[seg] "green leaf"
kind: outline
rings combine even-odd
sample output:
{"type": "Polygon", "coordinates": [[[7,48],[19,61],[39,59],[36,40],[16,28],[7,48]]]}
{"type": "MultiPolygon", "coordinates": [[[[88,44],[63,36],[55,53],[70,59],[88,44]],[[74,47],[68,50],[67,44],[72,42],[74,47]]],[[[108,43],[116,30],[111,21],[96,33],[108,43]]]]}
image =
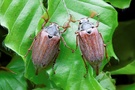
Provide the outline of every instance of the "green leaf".
{"type": "Polygon", "coordinates": [[[128,8],[130,5],[131,0],[105,0],[105,1],[110,3],[115,7],[123,9],[128,8]]]}
{"type": "Polygon", "coordinates": [[[113,75],[114,74],[135,74],[134,67],[135,69],[135,53],[134,55],[135,51],[135,46],[134,48],[135,42],[134,43],[135,38],[134,33],[135,33],[134,28],[135,30],[134,24],[135,26],[135,20],[129,20],[131,21],[124,22],[120,22],[118,28],[117,28],[115,33],[114,34],[113,40],[114,48],[118,57],[119,57],[119,62],[116,62],[118,63],[114,65],[116,66],[112,65],[112,67],[107,68],[110,69],[113,75]]]}
{"type": "MultiPolygon", "coordinates": [[[[26,67],[26,70],[25,77],[32,81],[36,84],[43,84],[51,88],[60,88],[66,90],[79,90],[77,89],[86,90],[100,90],[104,89],[95,78],[93,70],[89,64],[87,62],[88,66],[89,72],[86,78],[83,77],[86,72],[86,71],[81,55],[79,48],[75,53],[73,53],[68,49],[64,46],[63,42],[62,41],[60,47],[61,51],[56,61],[55,68],[54,66],[56,74],[52,74],[52,69],[49,67],[40,72],[38,76],[35,75],[35,69],[32,62],[31,58],[31,54],[30,53],[26,59],[24,59],[26,67]]],[[[41,1],[35,0],[28,0],[30,1],[24,0],[22,1],[18,0],[14,1],[10,0],[10,1],[3,0],[3,2],[0,8],[4,8],[0,13],[0,20],[1,25],[7,28],[8,28],[9,32],[5,40],[5,45],[9,48],[16,52],[18,54],[23,57],[27,51],[27,50],[30,46],[32,42],[29,37],[32,33],[32,36],[34,33],[39,31],[42,25],[43,21],[43,20],[40,19],[44,12],[43,13],[41,1]]],[[[69,19],[69,13],[78,20],[81,18],[85,17],[89,17],[93,10],[100,14],[100,21],[98,29],[99,31],[102,35],[105,43],[107,43],[107,48],[109,57],[113,56],[113,57],[117,58],[114,53],[112,46],[112,36],[115,29],[117,25],[117,13],[113,7],[101,0],[64,0],[65,2],[65,6],[62,0],[49,0],[48,4],[48,8],[49,18],[50,16],[49,22],[55,22],[59,24],[61,26],[69,19]],[[69,12],[68,14],[66,8],[66,6],[69,12]]],[[[77,31],[78,23],[78,22],[74,23],[70,23],[71,27],[62,35],[64,38],[67,44],[68,45],[74,49],[75,49],[76,45],[76,38],[75,31],[77,31]]],[[[96,16],[95,18],[90,18],[90,21],[95,23],[96,25],[97,20],[96,16]]],[[[101,70],[107,62],[107,61],[104,60],[101,70]]]]}
{"type": "Polygon", "coordinates": [[[26,90],[27,88],[27,84],[26,80],[23,75],[24,75],[24,63],[21,57],[16,55],[16,56],[13,57],[12,61],[8,64],[6,68],[10,70],[10,71],[1,70],[0,73],[0,89],[3,90],[26,90]]]}
{"type": "Polygon", "coordinates": [[[52,81],[54,80],[50,80],[48,73],[46,73],[46,69],[42,71],[39,73],[38,74],[38,75],[35,74],[36,72],[35,68],[32,62],[31,57],[29,57],[27,58],[26,67],[25,66],[26,70],[25,77],[29,79],[30,81],[34,82],[37,87],[42,88],[46,88],[46,90],[51,89],[60,90],[60,88],[56,86],[54,82],[52,81]],[[43,87],[40,87],[41,86],[43,87]]]}
{"type": "Polygon", "coordinates": [[[101,85],[107,90],[116,90],[116,87],[114,86],[115,84],[115,80],[111,78],[111,73],[107,72],[105,73],[103,72],[99,74],[96,78],[101,85]]]}
{"type": "Polygon", "coordinates": [[[134,71],[135,65],[135,61],[130,64],[127,64],[127,65],[119,69],[115,70],[110,73],[114,74],[127,74],[132,75],[130,74],[135,74],[135,69],[134,71]]]}
{"type": "Polygon", "coordinates": [[[1,25],[7,28],[8,28],[8,34],[4,42],[6,46],[14,51],[18,54],[20,55],[24,55],[27,50],[28,47],[32,41],[32,40],[29,39],[29,36],[34,33],[38,24],[39,19],[40,20],[43,13],[39,0],[34,0],[36,1],[30,0],[18,0],[14,1],[10,0],[6,1],[7,0],[3,0],[1,7],[2,8],[0,14],[1,18],[0,16],[1,25]]]}

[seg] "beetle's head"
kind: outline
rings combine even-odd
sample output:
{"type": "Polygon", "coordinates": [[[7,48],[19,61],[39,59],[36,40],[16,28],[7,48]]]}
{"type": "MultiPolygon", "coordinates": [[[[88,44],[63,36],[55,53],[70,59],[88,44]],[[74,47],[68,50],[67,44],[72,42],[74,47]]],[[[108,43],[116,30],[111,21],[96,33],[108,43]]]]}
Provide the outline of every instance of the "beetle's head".
{"type": "Polygon", "coordinates": [[[94,23],[89,22],[88,18],[82,18],[79,22],[78,30],[81,31],[86,31],[88,33],[92,32],[91,31],[92,28],[93,30],[94,26],[95,28],[94,23]]]}
{"type": "Polygon", "coordinates": [[[48,37],[51,38],[54,36],[60,36],[59,28],[58,24],[54,23],[52,23],[47,27],[43,29],[48,33],[48,37]]]}

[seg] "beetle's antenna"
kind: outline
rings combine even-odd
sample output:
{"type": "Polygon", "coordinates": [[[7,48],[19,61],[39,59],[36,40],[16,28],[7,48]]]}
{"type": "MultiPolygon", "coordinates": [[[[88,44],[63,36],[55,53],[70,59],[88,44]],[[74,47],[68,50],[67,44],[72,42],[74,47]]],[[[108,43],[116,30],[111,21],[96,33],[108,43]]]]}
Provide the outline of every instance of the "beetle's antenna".
{"type": "Polygon", "coordinates": [[[92,15],[91,13],[90,17],[87,18],[92,18],[96,16],[97,18],[97,22],[95,23],[97,23],[96,27],[100,26],[99,25],[99,13],[98,13],[94,11],[92,11],[92,15]]]}
{"type": "MultiPolygon", "coordinates": [[[[93,10],[90,16],[90,18],[92,18],[98,14],[94,11],[93,10]]],[[[88,18],[89,18],[89,17],[88,16],[88,18]]]]}

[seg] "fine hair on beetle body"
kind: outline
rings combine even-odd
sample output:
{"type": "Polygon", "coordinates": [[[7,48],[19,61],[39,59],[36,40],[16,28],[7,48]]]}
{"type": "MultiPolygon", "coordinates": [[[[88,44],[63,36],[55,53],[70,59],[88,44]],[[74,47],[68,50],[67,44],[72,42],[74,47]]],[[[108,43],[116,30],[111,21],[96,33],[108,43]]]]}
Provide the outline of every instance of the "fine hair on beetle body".
{"type": "MultiPolygon", "coordinates": [[[[88,73],[88,67],[86,61],[93,67],[94,71],[96,71],[96,75],[98,75],[100,71],[99,70],[100,67],[103,59],[105,55],[106,49],[106,45],[104,43],[101,33],[98,32],[99,20],[99,15],[97,15],[98,19],[97,24],[96,22],[96,26],[93,22],[90,22],[88,17],[84,18],[80,18],[82,19],[76,21],[79,21],[78,30],[75,32],[76,36],[76,50],[79,44],[79,46],[82,54],[82,58],[84,62],[86,70],[86,74],[84,76],[85,78],[88,73]]],[[[94,14],[92,14],[91,17],[92,18],[96,15],[94,14]]],[[[106,57],[107,58],[108,58],[107,54],[106,57]]]]}
{"type": "MultiPolygon", "coordinates": [[[[32,59],[34,66],[35,64],[36,71],[36,75],[38,74],[39,70],[44,68],[48,66],[51,62],[53,62],[53,66],[52,68],[55,74],[54,67],[54,66],[56,59],[58,56],[60,50],[59,45],[60,47],[60,40],[62,40],[63,41],[65,46],[74,52],[74,50],[69,47],[66,43],[64,39],[61,35],[62,34],[69,28],[70,20],[70,19],[62,26],[59,26],[57,23],[53,22],[51,23],[47,26],[45,26],[48,21],[49,23],[49,19],[50,18],[46,19],[43,17],[42,17],[44,20],[44,22],[42,26],[42,30],[40,31],[34,39],[34,41],[32,43],[25,56],[27,55],[30,50],[32,50],[32,59]],[[63,31],[60,31],[60,27],[63,28],[63,31]]],[[[46,9],[46,13],[48,16],[49,17],[49,15],[46,9]]],[[[71,17],[69,14],[70,18],[71,18],[71,17]]]]}

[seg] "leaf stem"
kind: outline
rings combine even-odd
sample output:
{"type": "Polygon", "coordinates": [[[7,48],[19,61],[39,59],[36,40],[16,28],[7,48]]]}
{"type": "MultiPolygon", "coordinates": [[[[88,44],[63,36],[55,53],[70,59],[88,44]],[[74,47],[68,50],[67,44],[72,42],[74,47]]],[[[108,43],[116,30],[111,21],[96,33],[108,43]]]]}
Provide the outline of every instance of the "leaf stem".
{"type": "Polygon", "coordinates": [[[67,8],[66,4],[64,0],[62,0],[63,3],[65,8],[66,8],[67,13],[70,15],[69,10],[67,8]]]}

